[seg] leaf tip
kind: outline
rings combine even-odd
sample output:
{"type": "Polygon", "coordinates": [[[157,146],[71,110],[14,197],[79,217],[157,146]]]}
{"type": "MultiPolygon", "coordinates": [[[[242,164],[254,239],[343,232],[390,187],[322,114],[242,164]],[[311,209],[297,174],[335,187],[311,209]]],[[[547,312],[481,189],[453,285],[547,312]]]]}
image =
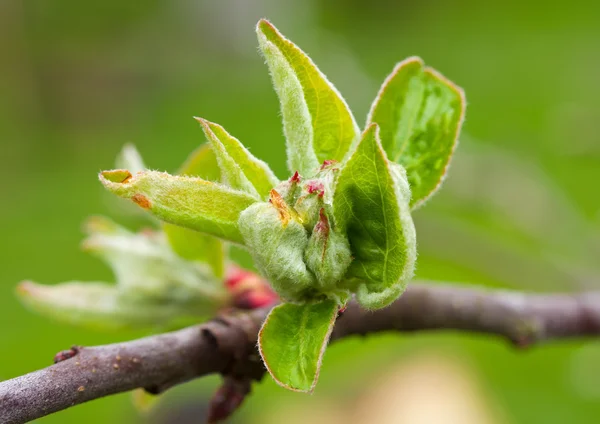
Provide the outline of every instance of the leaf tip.
{"type": "Polygon", "coordinates": [[[207,120],[203,118],[194,116],[193,119],[194,119],[204,128],[210,127],[209,126],[210,122],[207,120]]]}
{"type": "Polygon", "coordinates": [[[379,139],[380,128],[378,124],[374,122],[373,122],[369,124],[368,124],[363,133],[363,139],[367,136],[371,136],[372,135],[378,139],[379,139]]]}
{"type": "Polygon", "coordinates": [[[464,111],[466,104],[466,97],[464,89],[449,79],[441,73],[435,69],[428,66],[424,68],[424,73],[431,76],[440,81],[455,93],[459,97],[462,111],[462,115],[464,115],[464,111]]]}
{"type": "Polygon", "coordinates": [[[15,288],[15,294],[20,298],[31,297],[34,292],[37,285],[37,284],[33,282],[28,280],[24,280],[17,284],[15,288]]]}
{"type": "Polygon", "coordinates": [[[201,124],[204,122],[205,122],[207,121],[203,118],[195,116],[193,116],[193,119],[197,121],[201,124]]]}
{"type": "Polygon", "coordinates": [[[258,22],[256,26],[256,32],[259,33],[264,33],[264,31],[272,31],[277,32],[277,30],[273,24],[268,20],[265,18],[261,18],[258,22]]]}
{"type": "Polygon", "coordinates": [[[212,125],[217,125],[203,118],[199,117],[194,117],[194,118],[201,126],[206,136],[211,142],[215,135],[212,129],[212,125]]]}
{"type": "Polygon", "coordinates": [[[410,56],[397,63],[392,73],[396,73],[397,71],[405,66],[412,64],[417,64],[421,66],[424,66],[424,61],[421,57],[417,56],[410,56]]]}
{"type": "Polygon", "coordinates": [[[124,184],[128,182],[132,177],[132,175],[130,171],[123,169],[117,169],[115,170],[108,170],[100,172],[99,177],[100,181],[107,187],[113,184],[124,184]]]}

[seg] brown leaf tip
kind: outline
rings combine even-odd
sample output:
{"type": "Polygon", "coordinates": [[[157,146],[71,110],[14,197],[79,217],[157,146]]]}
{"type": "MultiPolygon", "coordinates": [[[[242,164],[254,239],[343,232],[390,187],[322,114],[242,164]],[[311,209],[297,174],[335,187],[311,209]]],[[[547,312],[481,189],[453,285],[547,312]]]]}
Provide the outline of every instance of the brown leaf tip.
{"type": "Polygon", "coordinates": [[[281,220],[284,226],[288,224],[291,218],[291,215],[288,209],[288,207],[284,200],[278,192],[274,188],[270,192],[269,202],[276,208],[279,213],[280,220],[281,220]]]}
{"type": "Polygon", "coordinates": [[[117,170],[103,171],[100,175],[110,182],[117,183],[121,183],[125,184],[133,177],[130,171],[122,169],[117,170]]]}

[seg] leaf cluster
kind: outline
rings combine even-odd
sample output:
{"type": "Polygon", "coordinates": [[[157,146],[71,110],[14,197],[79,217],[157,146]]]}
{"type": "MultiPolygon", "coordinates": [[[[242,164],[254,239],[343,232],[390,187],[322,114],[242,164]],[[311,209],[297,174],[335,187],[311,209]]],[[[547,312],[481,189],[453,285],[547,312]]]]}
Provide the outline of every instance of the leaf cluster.
{"type": "MultiPolygon", "coordinates": [[[[219,125],[197,117],[208,143],[197,150],[176,175],[146,169],[134,149],[123,152],[119,168],[101,172],[99,178],[106,189],[120,197],[129,199],[162,222],[157,242],[143,235],[114,230],[101,255],[114,270],[118,284],[109,288],[118,293],[121,314],[112,314],[117,323],[124,319],[122,311],[137,317],[148,315],[162,320],[161,311],[151,309],[149,300],[154,297],[164,307],[183,310],[198,300],[221,305],[223,298],[218,282],[225,274],[227,245],[233,243],[249,250],[257,267],[283,301],[271,311],[259,335],[260,352],[269,372],[278,383],[297,392],[314,390],[323,354],[338,313],[352,295],[366,309],[384,308],[400,296],[413,275],[417,255],[416,234],[411,213],[433,195],[444,179],[464,118],[465,100],[462,90],[414,56],[399,63],[384,82],[371,107],[362,131],[343,97],[307,55],[264,19],[256,27],[259,45],[280,101],[290,177],[280,181],[266,163],[253,156],[243,144],[219,125]],[[146,255],[138,263],[131,255],[135,242],[159,244],[162,252],[150,261],[146,255]],[[201,267],[205,274],[191,272],[201,267]]],[[[72,294],[73,299],[103,298],[104,285],[88,285],[89,294],[72,294]]],[[[31,303],[36,299],[31,290],[24,298],[31,303]]]]}

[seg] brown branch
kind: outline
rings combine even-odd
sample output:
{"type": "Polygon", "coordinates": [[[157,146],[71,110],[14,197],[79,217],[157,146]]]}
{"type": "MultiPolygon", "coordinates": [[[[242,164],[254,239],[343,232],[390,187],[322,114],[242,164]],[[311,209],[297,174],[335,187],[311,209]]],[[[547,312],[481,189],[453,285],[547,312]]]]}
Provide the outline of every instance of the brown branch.
{"type": "MultiPolygon", "coordinates": [[[[0,422],[9,424],[26,422],[90,400],[139,388],[159,393],[174,385],[209,374],[218,373],[236,378],[259,379],[265,373],[255,348],[257,331],[269,310],[265,308],[249,312],[229,312],[205,324],[128,342],[102,346],[81,348],[75,356],[44,369],[0,383],[0,422]]],[[[600,335],[600,291],[576,295],[562,294],[544,295],[502,291],[493,291],[455,286],[418,283],[410,286],[401,298],[388,308],[372,312],[361,309],[352,302],[337,323],[332,336],[334,340],[357,334],[362,335],[384,331],[457,330],[503,336],[520,347],[556,339],[600,335]]]]}

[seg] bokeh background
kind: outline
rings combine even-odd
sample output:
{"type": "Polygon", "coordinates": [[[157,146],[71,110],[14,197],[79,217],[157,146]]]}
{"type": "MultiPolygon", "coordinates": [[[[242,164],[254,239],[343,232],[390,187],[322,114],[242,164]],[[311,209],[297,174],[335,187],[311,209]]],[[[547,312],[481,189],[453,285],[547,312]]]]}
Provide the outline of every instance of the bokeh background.
{"type": "MultiPolygon", "coordinates": [[[[79,251],[80,223],[90,214],[113,213],[95,175],[112,164],[123,143],[134,142],[153,169],[174,170],[203,139],[194,114],[221,124],[250,147],[255,155],[269,161],[281,178],[286,176],[283,139],[276,96],[257,48],[253,24],[265,16],[305,50],[340,89],[362,123],[380,83],[399,59],[417,54],[466,89],[469,105],[461,144],[444,189],[415,215],[419,241],[418,277],[535,291],[576,291],[600,286],[600,3],[592,0],[551,4],[540,0],[494,2],[318,0],[120,1],[84,2],[73,0],[0,0],[0,327],[0,381],[50,364],[53,354],[74,344],[92,345],[139,337],[140,331],[114,334],[85,331],[54,323],[26,311],[13,296],[15,284],[24,279],[53,283],[71,279],[110,280],[111,274],[99,261],[79,251]]],[[[597,423],[600,416],[600,341],[572,341],[517,352],[502,340],[461,334],[392,334],[337,342],[327,353],[318,388],[312,397],[286,392],[266,378],[233,421],[240,423],[484,423],[597,423]]],[[[43,419],[39,423],[198,423],[207,398],[218,383],[218,378],[208,378],[168,392],[151,413],[139,415],[127,394],[89,403],[43,419]]]]}

